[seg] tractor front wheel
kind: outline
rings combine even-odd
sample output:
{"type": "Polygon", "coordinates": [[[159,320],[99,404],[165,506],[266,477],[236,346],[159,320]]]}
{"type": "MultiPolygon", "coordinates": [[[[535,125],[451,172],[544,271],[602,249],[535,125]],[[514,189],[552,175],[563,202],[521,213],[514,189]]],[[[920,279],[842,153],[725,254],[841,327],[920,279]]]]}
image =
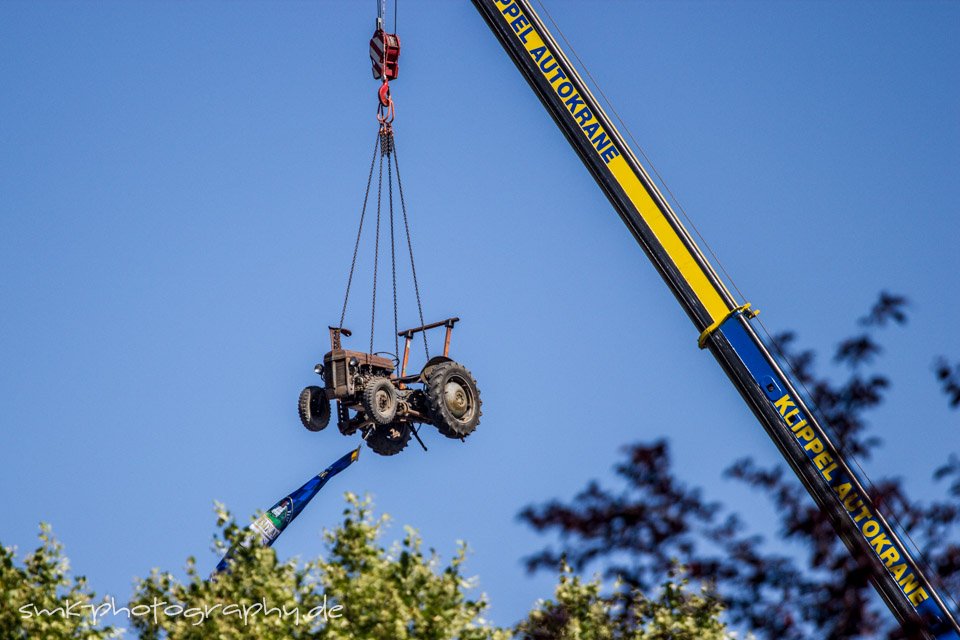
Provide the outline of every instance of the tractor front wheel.
{"type": "Polygon", "coordinates": [[[370,380],[365,386],[362,399],[364,409],[369,419],[379,426],[389,425],[397,415],[398,401],[396,388],[390,380],[384,377],[377,377],[370,380]]]}
{"type": "Polygon", "coordinates": [[[303,389],[299,397],[298,408],[299,416],[304,427],[315,432],[323,430],[328,424],[331,416],[330,404],[322,388],[315,386],[309,386],[303,389]]]}

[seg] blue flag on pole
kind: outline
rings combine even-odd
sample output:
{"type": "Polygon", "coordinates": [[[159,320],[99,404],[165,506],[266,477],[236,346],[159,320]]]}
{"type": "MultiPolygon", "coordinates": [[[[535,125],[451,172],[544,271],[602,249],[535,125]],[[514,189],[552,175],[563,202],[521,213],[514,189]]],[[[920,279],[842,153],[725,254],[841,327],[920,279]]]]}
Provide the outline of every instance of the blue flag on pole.
{"type": "MultiPolygon", "coordinates": [[[[252,523],[249,528],[257,535],[262,546],[271,546],[283,531],[300,513],[326,483],[330,479],[349,466],[359,458],[359,447],[340,458],[319,474],[313,477],[303,485],[279,501],[252,523]]],[[[236,547],[232,547],[215,568],[214,575],[228,569],[228,562],[234,554],[236,547]]]]}

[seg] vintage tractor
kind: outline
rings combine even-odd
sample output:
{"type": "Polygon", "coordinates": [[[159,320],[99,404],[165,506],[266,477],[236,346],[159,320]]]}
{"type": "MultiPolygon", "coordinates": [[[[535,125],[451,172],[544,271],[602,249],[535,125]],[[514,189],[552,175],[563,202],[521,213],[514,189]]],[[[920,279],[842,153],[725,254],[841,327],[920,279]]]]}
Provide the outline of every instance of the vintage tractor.
{"type": "Polygon", "coordinates": [[[393,455],[405,448],[412,436],[417,435],[413,427],[414,423],[432,424],[445,436],[462,440],[476,429],[481,415],[481,401],[476,382],[468,370],[448,357],[452,330],[459,318],[454,318],[398,332],[405,340],[399,375],[395,375],[397,361],[377,353],[367,353],[342,349],[340,337],[349,337],[352,333],[344,327],[330,327],[331,350],[314,369],[323,379],[325,387],[307,386],[300,394],[298,410],[303,425],[312,432],[326,428],[331,416],[331,401],[336,400],[337,424],[342,434],[351,435],[360,430],[370,448],[380,455],[393,455]],[[411,342],[416,333],[442,326],[446,328],[443,355],[430,358],[419,373],[406,375],[411,342]]]}

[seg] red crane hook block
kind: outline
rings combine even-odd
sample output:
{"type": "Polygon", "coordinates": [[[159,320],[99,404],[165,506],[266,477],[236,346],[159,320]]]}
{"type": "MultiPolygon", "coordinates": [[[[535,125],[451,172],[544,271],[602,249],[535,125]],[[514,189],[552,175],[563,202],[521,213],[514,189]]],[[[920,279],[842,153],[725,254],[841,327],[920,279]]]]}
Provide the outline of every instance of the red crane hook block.
{"type": "Polygon", "coordinates": [[[398,79],[398,60],[400,52],[400,38],[395,34],[386,33],[379,25],[370,41],[370,54],[373,75],[375,79],[387,81],[398,79]]]}

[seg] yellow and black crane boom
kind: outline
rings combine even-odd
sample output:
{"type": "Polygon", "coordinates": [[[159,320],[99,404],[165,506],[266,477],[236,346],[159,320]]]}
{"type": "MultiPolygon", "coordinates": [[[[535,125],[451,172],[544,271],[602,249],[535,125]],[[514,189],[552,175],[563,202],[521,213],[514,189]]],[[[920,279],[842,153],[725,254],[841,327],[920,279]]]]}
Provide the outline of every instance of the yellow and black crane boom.
{"type": "Polygon", "coordinates": [[[778,363],[752,325],[750,305],[733,297],[567,57],[528,0],[471,0],[521,72],[689,316],[699,335],[698,346],[709,349],[852,554],[869,565],[873,584],[902,626],[913,637],[960,640],[960,626],[936,589],[880,511],[789,376],[778,363]]]}

